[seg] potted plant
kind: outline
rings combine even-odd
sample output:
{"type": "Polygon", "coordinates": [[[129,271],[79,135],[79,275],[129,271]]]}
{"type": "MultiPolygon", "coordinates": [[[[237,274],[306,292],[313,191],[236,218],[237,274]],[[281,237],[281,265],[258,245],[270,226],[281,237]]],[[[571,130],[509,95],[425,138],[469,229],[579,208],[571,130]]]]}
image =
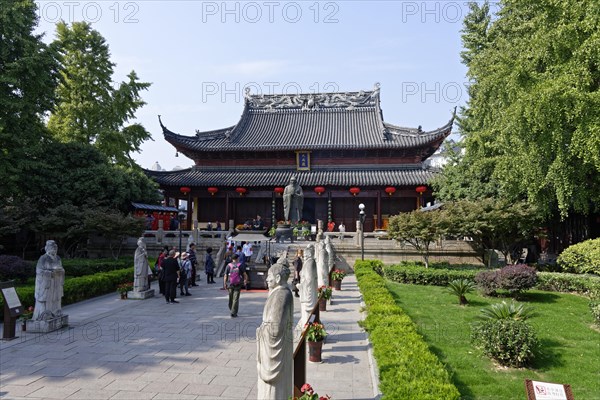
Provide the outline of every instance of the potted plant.
{"type": "Polygon", "coordinates": [[[133,283],[129,282],[126,283],[123,283],[117,286],[117,292],[119,292],[121,296],[121,299],[127,299],[127,292],[133,290],[133,283]]]}
{"type": "Polygon", "coordinates": [[[301,387],[300,391],[303,395],[300,397],[294,397],[290,399],[293,400],[327,400],[331,399],[331,396],[327,395],[323,396],[320,396],[316,393],[314,391],[310,384],[306,383],[301,387]]]}
{"type": "Polygon", "coordinates": [[[341,290],[341,283],[344,278],[346,275],[345,271],[338,269],[334,269],[331,274],[332,283],[335,290],[341,290]]]}
{"type": "Polygon", "coordinates": [[[314,362],[321,362],[322,360],[321,353],[322,355],[322,345],[324,340],[327,335],[324,325],[318,322],[314,322],[305,324],[306,334],[306,339],[308,343],[309,351],[309,361],[314,362]]]}
{"type": "Polygon", "coordinates": [[[28,309],[23,312],[19,318],[19,319],[21,323],[21,331],[26,331],[26,322],[32,318],[34,312],[34,308],[35,307],[31,306],[28,309]]]}
{"type": "Polygon", "coordinates": [[[329,286],[322,286],[318,288],[319,300],[319,310],[322,311],[326,311],[326,306],[328,301],[331,299],[332,295],[332,288],[329,286]]]}

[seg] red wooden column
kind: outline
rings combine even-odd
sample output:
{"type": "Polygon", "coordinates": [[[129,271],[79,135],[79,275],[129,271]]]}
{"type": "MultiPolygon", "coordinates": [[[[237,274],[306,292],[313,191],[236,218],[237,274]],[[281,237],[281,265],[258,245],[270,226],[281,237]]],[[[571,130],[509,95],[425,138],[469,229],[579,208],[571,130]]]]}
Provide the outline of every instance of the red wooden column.
{"type": "Polygon", "coordinates": [[[377,227],[376,225],[375,229],[381,229],[383,225],[382,221],[381,206],[381,191],[378,191],[377,194],[377,227]]]}

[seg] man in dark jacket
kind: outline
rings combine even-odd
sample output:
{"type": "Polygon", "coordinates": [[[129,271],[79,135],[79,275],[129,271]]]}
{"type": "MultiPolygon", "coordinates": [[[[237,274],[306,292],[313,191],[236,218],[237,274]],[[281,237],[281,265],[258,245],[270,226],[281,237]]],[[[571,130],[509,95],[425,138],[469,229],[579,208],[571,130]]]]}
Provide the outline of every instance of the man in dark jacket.
{"type": "Polygon", "coordinates": [[[197,281],[201,281],[200,277],[197,273],[197,266],[198,262],[196,252],[196,247],[195,243],[191,243],[189,246],[189,250],[188,251],[189,255],[189,259],[191,263],[192,268],[191,273],[190,286],[197,286],[199,285],[195,282],[197,281]]]}
{"type": "Polygon", "coordinates": [[[176,250],[170,250],[168,258],[163,259],[165,260],[162,262],[163,274],[163,278],[165,285],[165,297],[167,304],[172,303],[180,303],[175,300],[177,282],[179,278],[180,273],[180,269],[179,264],[176,257],[176,250]]]}

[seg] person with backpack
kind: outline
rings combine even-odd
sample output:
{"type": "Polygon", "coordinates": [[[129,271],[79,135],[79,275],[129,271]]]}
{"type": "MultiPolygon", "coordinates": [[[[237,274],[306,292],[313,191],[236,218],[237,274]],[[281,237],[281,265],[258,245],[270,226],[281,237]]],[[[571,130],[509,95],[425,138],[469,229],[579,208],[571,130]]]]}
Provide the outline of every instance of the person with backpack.
{"type": "Polygon", "coordinates": [[[240,293],[242,286],[248,284],[248,276],[245,268],[245,264],[238,262],[238,254],[232,254],[232,262],[226,266],[224,277],[224,286],[229,290],[229,308],[231,313],[231,317],[233,318],[237,317],[240,293]]]}
{"type": "Polygon", "coordinates": [[[201,281],[199,274],[197,272],[197,264],[196,245],[195,243],[191,243],[188,250],[187,251],[189,254],[189,258],[191,265],[191,276],[189,284],[189,286],[200,286],[195,282],[197,281],[201,281]]]}
{"type": "Polygon", "coordinates": [[[213,284],[215,283],[214,278],[214,273],[215,263],[213,259],[211,254],[212,252],[212,247],[208,247],[206,250],[205,265],[205,272],[207,276],[207,284],[213,284]]]}
{"type": "Polygon", "coordinates": [[[189,283],[191,279],[192,265],[187,252],[182,253],[182,260],[180,277],[179,282],[180,296],[191,296],[191,293],[189,291],[189,283]]]}

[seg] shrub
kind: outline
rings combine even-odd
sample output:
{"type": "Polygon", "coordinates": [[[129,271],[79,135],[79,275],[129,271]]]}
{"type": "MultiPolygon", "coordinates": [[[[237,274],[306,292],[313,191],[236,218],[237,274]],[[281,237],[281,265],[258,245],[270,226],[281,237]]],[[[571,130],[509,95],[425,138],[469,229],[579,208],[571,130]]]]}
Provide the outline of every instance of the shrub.
{"type": "Polygon", "coordinates": [[[396,303],[387,288],[384,278],[377,274],[376,270],[381,264],[375,261],[357,261],[354,266],[355,272],[368,313],[365,321],[360,324],[369,332],[369,336],[380,373],[380,388],[385,398],[402,399],[406,398],[417,399],[458,399],[461,395],[451,381],[448,373],[435,355],[429,350],[428,346],[412,321],[396,303]]]}
{"type": "Polygon", "coordinates": [[[600,286],[596,286],[598,287],[594,287],[594,288],[590,294],[590,297],[591,301],[589,305],[593,316],[597,325],[600,325],[600,286]]]}
{"type": "Polygon", "coordinates": [[[466,294],[471,292],[475,289],[475,284],[471,280],[463,279],[452,280],[448,285],[448,290],[459,298],[459,304],[464,305],[468,303],[466,298],[466,294]]]}
{"type": "Polygon", "coordinates": [[[129,257],[114,259],[62,259],[63,266],[66,275],[72,277],[78,277],[95,274],[101,272],[106,272],[128,268],[133,266],[134,262],[133,258],[129,257]]]}
{"type": "Polygon", "coordinates": [[[503,268],[498,271],[497,282],[500,288],[508,291],[512,294],[517,294],[523,291],[530,289],[535,286],[537,279],[535,268],[522,264],[517,264],[515,265],[509,265],[503,268]]]}
{"type": "Polygon", "coordinates": [[[35,267],[33,263],[24,260],[17,256],[5,255],[0,255],[0,281],[15,280],[21,283],[25,283],[28,278],[35,277],[35,267]]]}
{"type": "Polygon", "coordinates": [[[528,365],[534,357],[534,352],[537,346],[538,342],[537,338],[533,329],[527,322],[510,319],[502,319],[498,320],[490,320],[476,324],[472,328],[472,340],[475,346],[481,348],[485,355],[493,359],[503,366],[520,367],[528,365]]]}
{"type": "Polygon", "coordinates": [[[511,295],[515,295],[523,291],[534,287],[537,281],[537,274],[535,269],[526,265],[510,265],[498,270],[486,271],[482,271],[477,274],[475,279],[476,284],[485,295],[489,296],[495,294],[496,290],[501,289],[508,290],[511,295]]]}
{"type": "Polygon", "coordinates": [[[581,274],[586,273],[592,273],[600,276],[600,238],[589,240],[571,246],[564,250],[557,259],[557,262],[565,272],[569,272],[581,274]]]}
{"type": "Polygon", "coordinates": [[[593,275],[587,275],[564,273],[540,272],[537,274],[538,280],[536,287],[541,290],[572,293],[575,292],[584,295],[590,295],[596,288],[600,291],[600,278],[593,275]]]}
{"type": "Polygon", "coordinates": [[[513,301],[509,303],[504,302],[491,305],[489,308],[482,309],[480,318],[487,320],[500,320],[504,319],[521,320],[525,320],[533,315],[533,311],[531,307],[523,304],[518,304],[513,301]]]}
{"type": "Polygon", "coordinates": [[[498,275],[496,270],[489,270],[478,272],[475,278],[475,282],[477,286],[482,292],[484,295],[489,296],[494,295],[499,287],[498,282],[498,275]]]}
{"type": "Polygon", "coordinates": [[[401,264],[397,265],[387,266],[383,268],[383,275],[389,280],[400,283],[426,285],[447,286],[451,280],[464,279],[473,280],[477,272],[471,269],[447,269],[427,268],[413,264],[401,264]]]}

